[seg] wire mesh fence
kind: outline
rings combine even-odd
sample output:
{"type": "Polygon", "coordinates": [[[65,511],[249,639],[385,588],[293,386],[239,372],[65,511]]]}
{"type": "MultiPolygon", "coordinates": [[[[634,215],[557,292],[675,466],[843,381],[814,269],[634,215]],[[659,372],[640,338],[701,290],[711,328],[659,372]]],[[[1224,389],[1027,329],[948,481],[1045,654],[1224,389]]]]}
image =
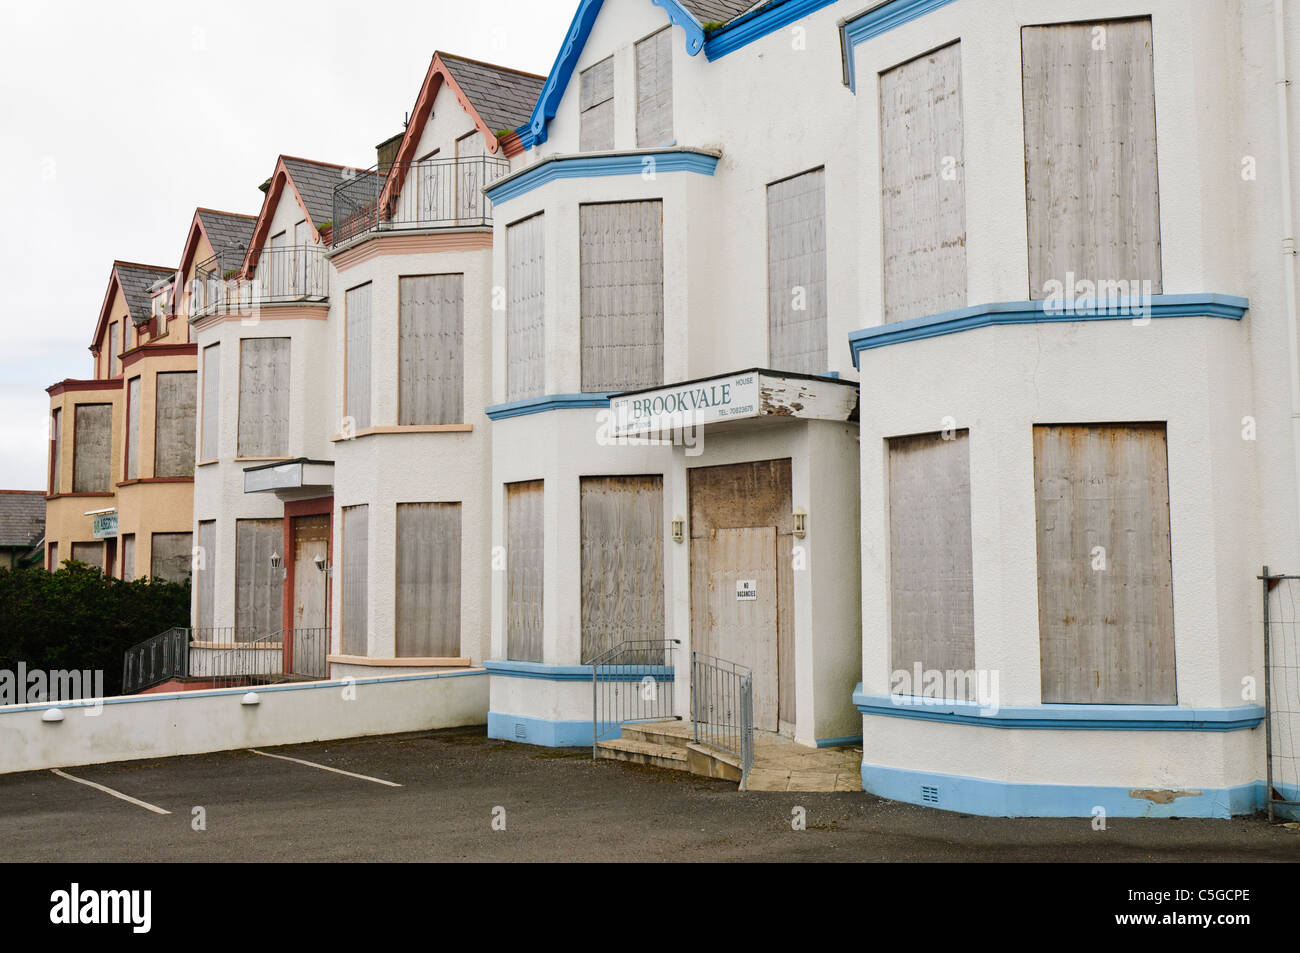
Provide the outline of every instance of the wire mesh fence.
{"type": "Polygon", "coordinates": [[[1265,566],[1261,576],[1263,591],[1265,668],[1264,702],[1267,713],[1266,725],[1267,793],[1269,818],[1273,818],[1278,805],[1285,805],[1289,816],[1300,803],[1300,752],[1297,747],[1297,738],[1300,734],[1300,574],[1271,574],[1265,566]]]}

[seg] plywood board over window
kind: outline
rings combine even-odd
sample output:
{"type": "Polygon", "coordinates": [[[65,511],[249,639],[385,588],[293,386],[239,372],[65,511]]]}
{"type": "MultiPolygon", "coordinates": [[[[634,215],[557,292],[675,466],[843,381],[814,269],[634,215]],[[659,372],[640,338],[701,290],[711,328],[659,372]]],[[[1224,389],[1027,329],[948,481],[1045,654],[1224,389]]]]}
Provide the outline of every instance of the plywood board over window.
{"type": "Polygon", "coordinates": [[[346,291],[345,339],[345,416],[350,419],[353,430],[361,430],[371,426],[371,284],[368,283],[346,291]]]}
{"type": "Polygon", "coordinates": [[[667,146],[673,142],[672,30],[670,26],[637,43],[635,48],[637,101],[637,147],[667,146]]]}
{"type": "Polygon", "coordinates": [[[62,451],[62,440],[63,412],[61,408],[57,408],[52,412],[51,435],[52,446],[51,450],[50,493],[61,493],[62,451]]]}
{"type": "Polygon", "coordinates": [[[192,533],[153,533],[151,543],[150,575],[155,578],[164,579],[171,582],[182,583],[191,577],[193,563],[192,546],[192,533]]]}
{"type": "Polygon", "coordinates": [[[881,203],[884,254],[884,321],[891,322],[928,315],[966,306],[967,288],[964,151],[960,43],[955,43],[891,69],[880,76],[882,190],[881,203]]]}
{"type": "Polygon", "coordinates": [[[507,554],[506,589],[507,657],[511,660],[543,662],[543,589],[544,571],[543,480],[506,484],[506,513],[507,554]]]}
{"type": "MultiPolygon", "coordinates": [[[[962,430],[947,434],[929,434],[889,439],[889,481],[891,670],[912,675],[918,662],[923,671],[966,672],[974,670],[973,580],[968,431],[962,430]]],[[[912,684],[914,694],[921,694],[922,686],[912,684]]]]}
{"type": "Polygon", "coordinates": [[[399,278],[399,425],[435,425],[464,423],[463,274],[444,275],[406,276],[399,278]]]}
{"type": "Polygon", "coordinates": [[[820,375],[828,370],[827,351],[826,211],[824,170],[818,169],[768,185],[767,191],[768,269],[769,368],[820,375]]]}
{"type": "Polygon", "coordinates": [[[541,396],[544,390],[545,264],[545,219],[542,213],[507,226],[506,400],[512,401],[541,396]]]}
{"type": "Polygon", "coordinates": [[[461,504],[453,503],[398,503],[396,521],[397,553],[396,578],[396,656],[401,657],[458,657],[460,652],[461,588],[461,504]]]}
{"type": "Polygon", "coordinates": [[[122,539],[122,567],[121,578],[128,581],[136,579],[135,560],[135,544],[136,538],[135,534],[123,534],[122,539]]]}
{"type": "Polygon", "coordinates": [[[580,206],[580,295],[581,381],[583,393],[615,392],[663,384],[664,275],[663,270],[662,201],[650,201],[592,204],[580,206]]]}
{"type": "Polygon", "coordinates": [[[1095,290],[1103,298],[1145,294],[1147,286],[1131,287],[1133,282],[1150,282],[1149,293],[1162,293],[1154,76],[1151,20],[1139,19],[1026,27],[1022,31],[1023,83],[1029,254],[1030,298],[1041,299],[1058,292],[1052,282],[1085,281],[1108,284],[1095,290]]]}
{"type": "Polygon", "coordinates": [[[368,505],[342,507],[342,546],[343,550],[341,650],[344,655],[365,656],[369,654],[368,626],[369,622],[368,607],[368,505]]]}
{"type": "Polygon", "coordinates": [[[156,378],[154,477],[184,477],[193,475],[197,387],[195,371],[159,373],[156,378]]]}
{"type": "Polygon", "coordinates": [[[236,592],[235,604],[237,641],[251,641],[277,633],[282,629],[283,559],[282,519],[241,519],[236,521],[236,592]],[[272,566],[272,554],[281,555],[281,566],[272,566]]]}
{"type": "Polygon", "coordinates": [[[105,543],[101,541],[73,542],[71,546],[71,560],[105,571],[105,543]]]}
{"type": "Polygon", "coordinates": [[[80,404],[74,410],[73,484],[72,493],[108,492],[110,488],[112,421],[112,404],[80,404]]]}
{"type": "Polygon", "coordinates": [[[583,477],[580,482],[581,560],[581,660],[584,664],[623,641],[659,640],[664,638],[663,503],[662,475],[641,476],[583,477]]]}
{"type": "Polygon", "coordinates": [[[140,478],[139,461],[141,398],[141,378],[137,376],[130,379],[127,384],[126,421],[126,462],[125,477],[128,481],[140,478]]]}
{"type": "Polygon", "coordinates": [[[194,555],[194,584],[196,588],[196,615],[195,624],[197,628],[210,628],[214,626],[215,611],[216,539],[216,520],[205,520],[198,523],[198,542],[197,551],[194,555]]]}
{"type": "Polygon", "coordinates": [[[1116,704],[1177,704],[1176,692],[1168,476],[1165,424],[1141,424],[1034,426],[1034,455],[1042,698],[1043,703],[1116,704]]]}
{"type": "Polygon", "coordinates": [[[203,349],[203,380],[201,440],[200,461],[204,462],[217,460],[219,452],[219,432],[221,381],[220,374],[220,344],[213,344],[203,349]]]}
{"type": "Polygon", "coordinates": [[[579,150],[583,152],[612,150],[615,146],[614,89],[614,58],[610,56],[580,73],[580,104],[579,150]]]}
{"type": "Polygon", "coordinates": [[[243,338],[240,343],[240,369],[238,425],[238,456],[252,458],[286,456],[288,451],[288,424],[290,401],[290,338],[243,338]]]}

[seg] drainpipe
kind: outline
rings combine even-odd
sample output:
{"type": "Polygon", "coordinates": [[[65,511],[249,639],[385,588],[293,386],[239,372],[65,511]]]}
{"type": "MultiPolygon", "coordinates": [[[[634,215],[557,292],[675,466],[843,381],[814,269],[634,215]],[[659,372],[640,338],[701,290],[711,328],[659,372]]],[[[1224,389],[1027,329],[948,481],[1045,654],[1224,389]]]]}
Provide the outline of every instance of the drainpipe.
{"type": "Polygon", "coordinates": [[[1274,0],[1274,17],[1276,90],[1281,198],[1280,202],[1283,221],[1282,252],[1289,353],[1289,376],[1297,514],[1300,514],[1300,335],[1297,330],[1297,286],[1295,272],[1296,243],[1294,229],[1289,122],[1289,88],[1284,9],[1286,0],[1274,0]]]}

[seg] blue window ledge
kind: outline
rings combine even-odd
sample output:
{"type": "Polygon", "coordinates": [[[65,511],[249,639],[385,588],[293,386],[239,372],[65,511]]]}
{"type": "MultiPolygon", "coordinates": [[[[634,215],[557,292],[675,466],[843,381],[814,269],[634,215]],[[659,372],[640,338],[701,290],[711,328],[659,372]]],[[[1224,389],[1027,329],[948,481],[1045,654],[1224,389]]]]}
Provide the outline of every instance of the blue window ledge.
{"type": "Polygon", "coordinates": [[[489,406],[485,408],[486,415],[493,420],[497,420],[557,410],[599,408],[608,408],[611,393],[579,393],[577,394],[552,394],[489,406]]]}
{"type": "Polygon", "coordinates": [[[496,181],[485,188],[484,192],[496,207],[508,201],[559,179],[634,175],[640,176],[648,172],[658,173],[687,172],[713,176],[720,156],[716,153],[682,148],[636,151],[603,154],[551,156],[496,181]]]}

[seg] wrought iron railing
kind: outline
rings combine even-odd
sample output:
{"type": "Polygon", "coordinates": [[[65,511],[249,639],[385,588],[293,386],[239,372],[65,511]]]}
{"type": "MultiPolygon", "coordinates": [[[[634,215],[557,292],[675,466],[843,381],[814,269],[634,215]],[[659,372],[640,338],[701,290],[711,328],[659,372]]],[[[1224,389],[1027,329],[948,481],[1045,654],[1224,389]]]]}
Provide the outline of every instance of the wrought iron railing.
{"type": "Polygon", "coordinates": [[[260,305],[279,303],[328,301],[329,279],[325,245],[321,244],[287,246],[271,244],[260,250],[252,276],[243,275],[243,259],[234,260],[232,255],[216,255],[196,265],[194,277],[186,289],[189,302],[189,314],[194,317],[215,313],[245,313],[260,305]]]}
{"type": "Polygon", "coordinates": [[[509,161],[502,157],[479,156],[460,158],[431,158],[417,161],[393,163],[382,175],[378,167],[356,173],[337,184],[333,194],[332,242],[336,247],[372,230],[414,229],[490,225],[492,220],[491,204],[482,189],[509,173],[509,161]]]}
{"type": "Polygon", "coordinates": [[[325,627],[297,628],[292,630],[292,636],[288,643],[286,671],[291,675],[310,678],[323,679],[328,677],[328,656],[330,640],[330,629],[325,627]]]}
{"type": "Polygon", "coordinates": [[[593,758],[597,757],[597,747],[600,741],[617,737],[623,724],[658,721],[679,718],[674,709],[674,652],[681,642],[669,639],[624,641],[594,658],[592,663],[593,721],[593,758]]]}
{"type": "Polygon", "coordinates": [[[691,655],[691,705],[694,742],[732,755],[740,761],[743,786],[754,763],[753,698],[753,680],[751,669],[732,662],[693,651],[691,655]]]}
{"type": "Polygon", "coordinates": [[[172,678],[188,675],[188,650],[190,630],[185,628],[173,628],[127,649],[124,656],[122,694],[132,694],[162,683],[172,678]]]}

